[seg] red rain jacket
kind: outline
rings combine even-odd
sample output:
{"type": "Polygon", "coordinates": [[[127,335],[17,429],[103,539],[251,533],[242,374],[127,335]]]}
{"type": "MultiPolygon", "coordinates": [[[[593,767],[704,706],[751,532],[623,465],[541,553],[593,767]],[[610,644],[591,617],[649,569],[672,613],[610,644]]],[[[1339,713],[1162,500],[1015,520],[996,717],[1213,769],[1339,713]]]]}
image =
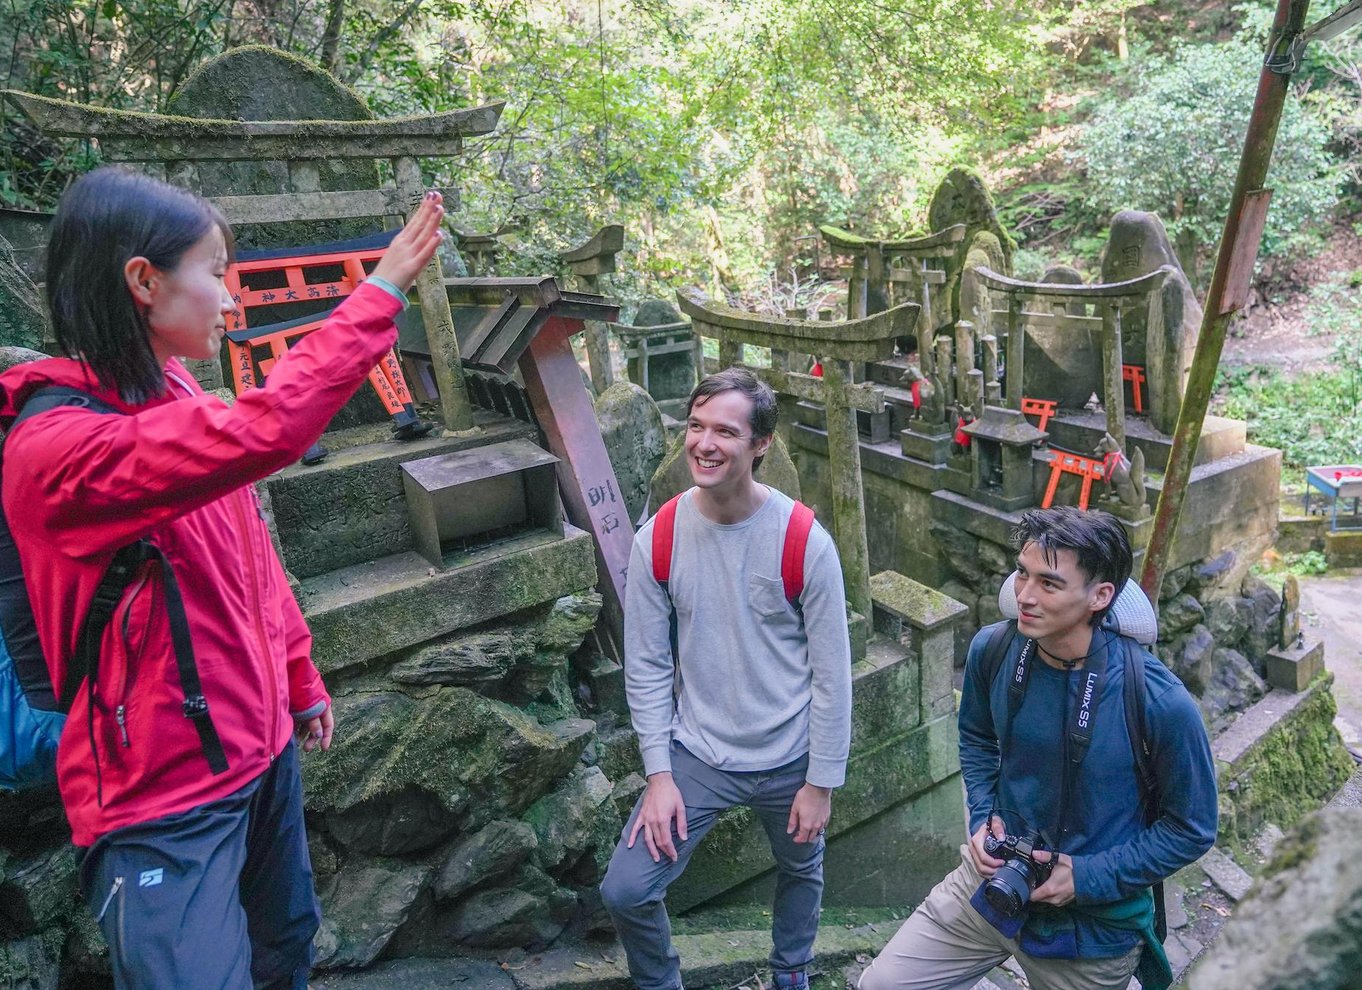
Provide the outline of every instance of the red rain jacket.
{"type": "Polygon", "coordinates": [[[228,762],[227,771],[212,776],[192,722],[184,716],[159,565],[150,562],[124,595],[102,641],[93,720],[96,751],[92,753],[87,690],[78,692],[58,747],[58,784],[76,845],[87,846],[111,830],[184,811],[233,793],[264,771],[289,740],[295,713],[330,701],[311,658],[311,638],[271,542],[252,483],[296,461],[394,342],[398,300],[378,287],[362,284],[319,330],[308,336],[274,367],[265,386],[247,391],[230,407],[202,390],[178,362],[169,362],[170,393],[133,407],[99,386],[81,363],[59,357],[17,366],[0,376],[0,427],[9,428],[20,404],[40,386],[61,385],[82,388],[130,415],[104,415],[63,407],[27,419],[4,441],[3,508],[15,537],[52,682],[60,689],[90,598],[118,548],[146,536],[169,558],[182,592],[204,693],[228,762]]]}

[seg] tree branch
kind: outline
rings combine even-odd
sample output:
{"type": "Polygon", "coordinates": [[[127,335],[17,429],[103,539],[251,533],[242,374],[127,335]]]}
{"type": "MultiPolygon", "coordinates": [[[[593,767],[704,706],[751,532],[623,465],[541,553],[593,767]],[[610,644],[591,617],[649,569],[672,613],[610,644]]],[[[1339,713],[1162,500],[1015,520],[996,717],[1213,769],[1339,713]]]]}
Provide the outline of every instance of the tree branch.
{"type": "Polygon", "coordinates": [[[397,35],[418,11],[424,0],[410,0],[390,24],[375,34],[364,52],[347,75],[352,82],[366,71],[382,45],[397,35]]]}

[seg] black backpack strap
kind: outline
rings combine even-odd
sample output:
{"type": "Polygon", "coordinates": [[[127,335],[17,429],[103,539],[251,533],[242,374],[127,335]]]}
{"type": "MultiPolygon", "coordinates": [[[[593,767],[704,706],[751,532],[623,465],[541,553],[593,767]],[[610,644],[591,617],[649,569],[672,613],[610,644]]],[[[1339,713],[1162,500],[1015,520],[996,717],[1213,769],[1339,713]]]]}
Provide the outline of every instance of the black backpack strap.
{"type": "Polygon", "coordinates": [[[986,682],[991,685],[998,675],[1013,639],[1017,632],[1016,620],[1006,620],[995,625],[986,644],[983,656],[986,682]]]}
{"type": "Polygon", "coordinates": [[[228,766],[221,741],[213,724],[198,672],[181,592],[170,562],[155,545],[148,544],[160,564],[164,585],[172,643],[184,697],[182,709],[185,717],[191,720],[199,736],[202,750],[213,775],[222,773],[228,766]]]}
{"type": "MultiPolygon", "coordinates": [[[[1145,671],[1143,652],[1137,643],[1128,637],[1122,636],[1125,663],[1123,693],[1126,726],[1134,761],[1137,783],[1146,826],[1152,825],[1158,818],[1160,812],[1158,783],[1152,767],[1152,753],[1147,734],[1145,671]]],[[[1154,926],[1156,935],[1161,944],[1167,937],[1167,923],[1163,880],[1152,885],[1155,916],[1154,926]]]]}
{"type": "Polygon", "coordinates": [[[61,407],[72,407],[85,408],[97,413],[116,414],[121,412],[107,403],[79,389],[62,386],[47,386],[37,390],[23,402],[15,418],[9,427],[11,431],[21,422],[33,416],[61,407]]]}

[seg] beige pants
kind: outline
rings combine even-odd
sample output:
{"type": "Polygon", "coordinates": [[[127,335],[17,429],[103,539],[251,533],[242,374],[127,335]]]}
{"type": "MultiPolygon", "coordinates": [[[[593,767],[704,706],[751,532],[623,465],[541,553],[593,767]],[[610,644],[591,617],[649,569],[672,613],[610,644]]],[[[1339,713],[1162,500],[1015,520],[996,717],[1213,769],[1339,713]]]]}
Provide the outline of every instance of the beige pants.
{"type": "Polygon", "coordinates": [[[1140,958],[1141,946],[1120,957],[1097,959],[1039,959],[1023,954],[1016,940],[1007,939],[980,916],[968,902],[982,880],[969,860],[967,848],[962,847],[963,864],[937,885],[860,977],[858,990],[967,990],[992,969],[1014,955],[1034,990],[1125,990],[1140,958]]]}

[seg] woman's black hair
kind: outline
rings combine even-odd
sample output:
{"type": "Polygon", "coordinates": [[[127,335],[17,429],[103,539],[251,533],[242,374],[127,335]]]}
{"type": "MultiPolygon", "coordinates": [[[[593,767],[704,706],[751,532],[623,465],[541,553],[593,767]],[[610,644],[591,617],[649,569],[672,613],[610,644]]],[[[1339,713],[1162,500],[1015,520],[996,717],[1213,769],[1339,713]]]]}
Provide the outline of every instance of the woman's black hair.
{"type": "Polygon", "coordinates": [[[46,290],[55,337],[61,352],[86,364],[104,388],[115,389],[123,400],[135,404],[160,393],[164,387],[164,372],[152,349],[148,328],[125,283],[124,267],[131,258],[142,256],[163,271],[174,271],[185,253],[216,225],[223,233],[230,263],[235,245],[230,228],[215,206],[194,194],[125,168],[103,167],[82,176],[64,193],[51,225],[46,258],[46,290]]]}

